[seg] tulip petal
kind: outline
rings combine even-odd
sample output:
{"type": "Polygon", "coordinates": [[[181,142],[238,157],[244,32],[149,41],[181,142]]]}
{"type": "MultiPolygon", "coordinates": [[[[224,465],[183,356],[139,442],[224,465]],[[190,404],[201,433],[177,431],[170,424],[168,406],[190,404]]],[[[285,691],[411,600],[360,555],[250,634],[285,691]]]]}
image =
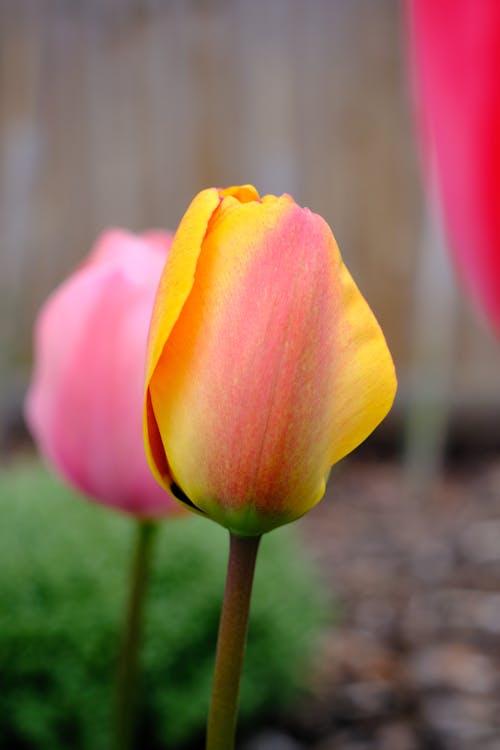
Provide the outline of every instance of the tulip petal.
{"type": "Polygon", "coordinates": [[[254,186],[248,184],[241,186],[232,186],[219,191],[219,194],[223,197],[234,197],[241,204],[253,201],[259,201],[260,199],[259,195],[254,186]]]}
{"type": "Polygon", "coordinates": [[[165,341],[175,323],[193,284],[195,270],[203,239],[207,230],[209,220],[220,202],[220,197],[217,189],[207,189],[198,194],[192,202],[181,222],[174,239],[176,251],[170,253],[160,280],[157,298],[150,326],[148,345],[147,380],[149,380],[158,360],[165,341]],[[165,287],[168,283],[168,297],[165,296],[165,287]]]}
{"type": "Polygon", "coordinates": [[[342,295],[342,309],[343,323],[338,332],[337,355],[343,364],[338,368],[335,384],[335,397],[332,403],[333,425],[331,463],[336,463],[358,446],[386,416],[393,403],[397,387],[395,368],[382,331],[371,310],[353,280],[346,266],[342,263],[339,270],[342,295]]]}
{"type": "Polygon", "coordinates": [[[500,7],[498,0],[407,0],[406,4],[417,120],[429,193],[443,218],[448,241],[465,288],[487,315],[496,333],[500,336],[500,7]]]}
{"type": "MultiPolygon", "coordinates": [[[[160,357],[165,342],[174,326],[194,283],[194,276],[201,247],[209,222],[221,199],[217,190],[212,188],[203,191],[195,197],[179,226],[161,278],[149,330],[146,367],[146,384],[148,384],[160,357]]],[[[147,390],[145,398],[144,439],[146,453],[150,467],[156,479],[168,491],[171,483],[164,449],[152,410],[149,392],[147,390]]]]}

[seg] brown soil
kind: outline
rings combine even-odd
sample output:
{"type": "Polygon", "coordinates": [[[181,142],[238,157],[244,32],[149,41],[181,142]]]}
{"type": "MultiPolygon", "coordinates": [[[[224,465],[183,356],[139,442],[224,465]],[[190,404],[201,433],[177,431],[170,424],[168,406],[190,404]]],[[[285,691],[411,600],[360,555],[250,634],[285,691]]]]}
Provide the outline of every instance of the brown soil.
{"type": "Polygon", "coordinates": [[[300,522],[303,535],[337,603],[340,620],[322,642],[308,693],[280,727],[262,732],[244,745],[247,750],[500,750],[500,458],[448,470],[428,491],[411,495],[401,469],[396,463],[350,460],[331,478],[329,493],[323,502],[300,522]]]}

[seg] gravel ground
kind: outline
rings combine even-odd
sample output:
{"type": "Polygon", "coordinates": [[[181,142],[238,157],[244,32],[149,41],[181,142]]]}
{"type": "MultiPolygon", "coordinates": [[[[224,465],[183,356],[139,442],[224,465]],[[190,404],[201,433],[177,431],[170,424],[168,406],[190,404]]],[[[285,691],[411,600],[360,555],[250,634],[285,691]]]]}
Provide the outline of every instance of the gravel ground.
{"type": "Polygon", "coordinates": [[[500,750],[500,459],[452,467],[421,499],[410,498],[401,468],[396,463],[350,460],[331,478],[329,496],[299,523],[309,547],[339,605],[340,621],[321,645],[308,692],[292,715],[284,719],[281,726],[260,732],[243,746],[248,750],[500,750]]]}

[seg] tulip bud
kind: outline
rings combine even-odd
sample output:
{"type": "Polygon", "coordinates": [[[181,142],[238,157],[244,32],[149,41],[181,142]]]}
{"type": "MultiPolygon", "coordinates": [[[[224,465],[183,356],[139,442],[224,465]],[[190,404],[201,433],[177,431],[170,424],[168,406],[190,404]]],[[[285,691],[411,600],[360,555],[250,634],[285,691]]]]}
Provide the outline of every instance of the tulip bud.
{"type": "Polygon", "coordinates": [[[143,385],[147,332],[155,294],[171,239],[169,234],[157,232],[139,237],[115,229],[103,234],[85,263],[51,295],[41,310],[36,323],[34,371],[26,402],[26,419],[40,450],[48,461],[68,482],[97,501],[143,517],[154,517],[180,509],[153,479],[144,456],[141,425],[143,385]]]}
{"type": "Polygon", "coordinates": [[[344,265],[330,228],[321,217],[297,205],[289,195],[260,197],[252,186],[206,190],[197,195],[181,222],[166,263],[154,307],[148,347],[145,416],[145,443],[150,466],[158,481],[186,505],[220,523],[238,535],[257,535],[300,517],[322,498],[331,466],[362,442],[386,415],[395,397],[396,381],[393,363],[380,327],[344,265]]]}

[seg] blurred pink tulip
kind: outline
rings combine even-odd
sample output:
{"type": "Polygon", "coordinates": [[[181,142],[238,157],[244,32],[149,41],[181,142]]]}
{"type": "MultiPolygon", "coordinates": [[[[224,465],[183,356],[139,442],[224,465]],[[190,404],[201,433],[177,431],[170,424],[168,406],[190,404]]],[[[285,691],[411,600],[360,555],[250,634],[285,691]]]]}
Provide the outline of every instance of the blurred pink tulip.
{"type": "Polygon", "coordinates": [[[494,0],[407,0],[407,12],[418,121],[428,176],[435,184],[450,244],[466,287],[486,312],[496,330],[500,335],[500,1],[494,0]]]}
{"type": "Polygon", "coordinates": [[[179,506],[152,477],[144,453],[142,433],[142,407],[145,358],[147,335],[155,294],[172,237],[166,233],[157,232],[136,236],[120,230],[110,230],[101,236],[86,262],[51,295],[39,313],[35,331],[35,358],[34,371],[26,402],[26,418],[40,451],[52,466],[70,483],[96,501],[145,518],[179,512],[179,506]]]}

